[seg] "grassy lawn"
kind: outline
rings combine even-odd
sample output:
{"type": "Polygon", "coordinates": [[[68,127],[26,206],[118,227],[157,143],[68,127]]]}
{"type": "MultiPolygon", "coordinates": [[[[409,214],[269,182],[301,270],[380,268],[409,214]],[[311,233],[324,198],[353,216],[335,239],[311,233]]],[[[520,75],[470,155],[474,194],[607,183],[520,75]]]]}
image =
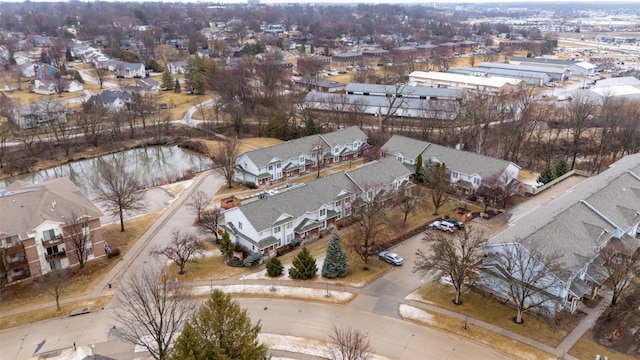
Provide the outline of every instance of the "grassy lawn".
{"type": "Polygon", "coordinates": [[[459,320],[445,315],[433,313],[424,312],[429,314],[430,318],[427,322],[415,319],[409,320],[414,322],[443,330],[488,346],[504,353],[516,359],[556,359],[556,357],[543,351],[523,343],[511,339],[499,334],[477,326],[468,324],[465,329],[459,320]]]}
{"type": "Polygon", "coordinates": [[[103,235],[104,239],[107,239],[110,246],[120,248],[122,253],[126,253],[135,243],[149,228],[158,218],[161,215],[162,211],[154,211],[147,214],[139,216],[129,220],[125,221],[125,232],[121,232],[119,222],[110,224],[103,226],[103,235]]]}
{"type": "Polygon", "coordinates": [[[207,95],[192,95],[181,93],[179,94],[172,91],[164,91],[158,93],[157,103],[166,103],[169,107],[168,111],[171,119],[179,119],[183,118],[187,111],[194,106],[211,98],[207,95]]]}
{"type": "Polygon", "coordinates": [[[273,138],[256,137],[252,138],[240,139],[240,143],[246,146],[250,149],[257,149],[271,146],[278,145],[283,143],[283,141],[278,139],[273,138]]]}
{"type": "Polygon", "coordinates": [[[600,345],[591,340],[591,330],[588,330],[569,351],[570,354],[580,359],[591,359],[595,358],[595,355],[600,355],[603,360],[605,356],[609,359],[624,360],[630,360],[637,359],[637,357],[620,353],[607,348],[600,345]]]}
{"type": "Polygon", "coordinates": [[[27,90],[27,85],[23,85],[23,90],[15,90],[11,92],[7,92],[5,93],[9,98],[17,100],[20,104],[25,105],[35,103],[46,100],[57,101],[55,102],[73,98],[80,97],[82,96],[82,93],[69,93],[65,92],[60,95],[56,94],[50,95],[45,95],[37,94],[27,90]]]}
{"type": "Polygon", "coordinates": [[[453,288],[439,283],[431,283],[419,289],[419,293],[425,301],[439,307],[453,311],[497,326],[554,347],[558,346],[565,337],[575,326],[582,316],[577,315],[569,317],[559,325],[555,326],[530,314],[525,314],[523,324],[516,324],[513,320],[516,314],[516,309],[470,291],[462,294],[463,305],[454,305],[452,301],[454,297],[453,288]]]}
{"type": "Polygon", "coordinates": [[[109,297],[104,297],[81,301],[74,302],[65,304],[61,304],[61,309],[59,312],[55,305],[41,309],[26,312],[11,316],[0,318],[0,330],[48,319],[59,317],[67,317],[73,311],[79,309],[89,308],[91,312],[101,310],[111,299],[110,295],[109,297]]]}
{"type": "MultiPolygon", "coordinates": [[[[240,268],[228,266],[224,263],[224,258],[220,255],[202,258],[188,263],[185,267],[185,274],[178,274],[180,268],[172,262],[165,270],[172,278],[177,277],[180,281],[189,282],[211,280],[220,280],[235,276],[249,272],[250,268],[240,268]]],[[[210,242],[204,241],[205,251],[209,251],[217,248],[217,246],[210,242]]]]}

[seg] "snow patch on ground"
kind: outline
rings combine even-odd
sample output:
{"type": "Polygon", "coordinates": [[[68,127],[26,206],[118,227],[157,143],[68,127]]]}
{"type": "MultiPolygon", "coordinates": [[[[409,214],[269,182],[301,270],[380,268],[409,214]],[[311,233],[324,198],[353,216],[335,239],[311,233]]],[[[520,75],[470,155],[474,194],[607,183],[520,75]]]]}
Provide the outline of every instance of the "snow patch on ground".
{"type": "MultiPolygon", "coordinates": [[[[75,360],[82,359],[93,354],[92,348],[89,346],[81,346],[76,349],[70,348],[62,350],[60,354],[56,356],[48,357],[46,359],[53,360],[75,360]]],[[[33,360],[42,359],[39,355],[28,359],[29,360],[33,360]]]]}
{"type": "MultiPolygon", "coordinates": [[[[328,342],[310,339],[284,335],[263,333],[258,334],[259,342],[266,344],[271,350],[279,350],[286,351],[324,358],[330,359],[331,357],[327,347],[328,342]]],[[[371,353],[368,359],[373,360],[390,360],[388,358],[371,353]]],[[[283,358],[271,358],[274,359],[285,359],[283,358]]]]}
{"type": "Polygon", "coordinates": [[[399,312],[403,319],[413,320],[422,323],[432,325],[436,325],[433,319],[433,315],[421,309],[408,305],[404,304],[400,304],[399,308],[399,312]]]}
{"type": "Polygon", "coordinates": [[[428,301],[423,298],[419,293],[419,290],[417,290],[409,294],[405,297],[405,300],[411,300],[420,302],[428,304],[433,304],[433,302],[428,301]]]}
{"type": "Polygon", "coordinates": [[[343,303],[352,299],[355,295],[354,293],[330,290],[330,296],[326,296],[326,289],[305,288],[292,286],[271,285],[249,285],[237,284],[235,285],[227,285],[197,286],[192,289],[192,295],[207,295],[213,290],[217,289],[227,293],[243,294],[241,293],[266,295],[270,296],[300,298],[304,299],[337,302],[343,303]]]}

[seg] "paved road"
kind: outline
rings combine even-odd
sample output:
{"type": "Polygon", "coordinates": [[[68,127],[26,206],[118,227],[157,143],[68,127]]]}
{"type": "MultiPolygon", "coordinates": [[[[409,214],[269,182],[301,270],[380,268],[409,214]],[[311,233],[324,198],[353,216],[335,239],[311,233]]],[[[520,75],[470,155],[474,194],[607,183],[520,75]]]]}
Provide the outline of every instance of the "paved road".
{"type": "MultiPolygon", "coordinates": [[[[427,358],[450,359],[506,359],[507,357],[493,350],[450,334],[401,320],[398,311],[399,304],[404,303],[424,308],[429,306],[404,300],[405,296],[422,285],[423,279],[411,272],[416,250],[423,246],[421,234],[398,245],[392,249],[405,258],[405,266],[395,268],[358,291],[355,299],[345,306],[299,301],[271,299],[240,299],[242,305],[248,309],[254,319],[263,319],[263,332],[325,340],[332,324],[348,324],[367,332],[376,353],[395,359],[423,359],[427,358]]],[[[64,317],[0,331],[0,359],[24,359],[34,355],[72,346],[74,342],[79,346],[90,345],[95,347],[95,352],[119,359],[130,359],[134,357],[132,347],[116,341],[108,335],[113,322],[110,315],[109,304],[104,310],[71,318],[64,317]]],[[[173,228],[189,229],[194,217],[184,205],[190,193],[199,188],[215,193],[224,181],[209,171],[198,176],[191,185],[163,214],[158,221],[143,236],[116,267],[96,286],[88,297],[113,294],[125,272],[131,273],[155,261],[148,251],[167,242],[173,228]],[[110,282],[116,286],[110,290],[106,285],[110,282]]],[[[589,327],[598,315],[594,313],[587,319],[557,348],[552,352],[564,354],[589,327]]],[[[532,207],[540,206],[562,195],[572,185],[568,183],[548,193],[545,198],[536,198],[537,204],[521,207],[521,212],[531,211],[532,207]]],[[[518,336],[498,329],[491,329],[514,339],[518,336]]],[[[234,283],[233,278],[222,283],[234,283]]],[[[437,309],[426,309],[438,312],[443,312],[437,309]]],[[[476,321],[479,326],[488,327],[476,321]]]]}

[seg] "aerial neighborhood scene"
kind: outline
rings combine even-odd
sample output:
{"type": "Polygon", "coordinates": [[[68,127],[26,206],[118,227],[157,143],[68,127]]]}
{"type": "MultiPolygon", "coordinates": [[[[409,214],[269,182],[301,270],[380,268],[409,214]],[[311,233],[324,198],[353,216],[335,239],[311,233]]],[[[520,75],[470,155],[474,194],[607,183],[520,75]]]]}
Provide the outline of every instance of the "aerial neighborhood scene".
{"type": "Polygon", "coordinates": [[[0,359],[176,359],[422,360],[427,359],[640,359],[640,4],[631,1],[377,2],[239,0],[218,2],[90,1],[0,1],[0,359]]]}

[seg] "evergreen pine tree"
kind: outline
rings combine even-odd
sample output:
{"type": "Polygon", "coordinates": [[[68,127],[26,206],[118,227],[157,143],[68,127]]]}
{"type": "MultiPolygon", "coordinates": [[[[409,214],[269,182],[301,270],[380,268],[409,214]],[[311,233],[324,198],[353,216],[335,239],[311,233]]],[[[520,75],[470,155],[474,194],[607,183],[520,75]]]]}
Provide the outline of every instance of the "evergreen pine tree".
{"type": "Polygon", "coordinates": [[[179,82],[177,78],[175,81],[174,90],[175,93],[181,93],[181,87],[179,82]]]}
{"type": "Polygon", "coordinates": [[[567,173],[568,171],[568,166],[566,160],[562,159],[556,164],[555,171],[555,176],[556,178],[561,176],[567,173]]]}
{"type": "Polygon", "coordinates": [[[421,154],[419,154],[416,160],[414,179],[415,183],[423,182],[424,180],[422,172],[423,159],[421,154]]]}
{"type": "Polygon", "coordinates": [[[303,247],[302,251],[293,259],[292,266],[289,270],[289,276],[294,279],[298,279],[305,280],[313,278],[316,274],[318,269],[317,267],[315,258],[312,256],[306,247],[303,247]]]}
{"type": "Polygon", "coordinates": [[[550,166],[547,165],[540,174],[537,180],[539,182],[546,184],[554,179],[554,175],[552,170],[550,166]]]}
{"type": "Polygon", "coordinates": [[[164,90],[173,90],[174,88],[174,80],[171,74],[167,71],[166,71],[162,73],[161,86],[164,90]]]}
{"type": "Polygon", "coordinates": [[[318,133],[318,131],[314,120],[310,115],[305,122],[305,132],[306,136],[314,135],[318,133]]]}
{"type": "Polygon", "coordinates": [[[348,272],[348,268],[347,255],[342,249],[339,236],[337,232],[334,232],[330,238],[328,246],[326,250],[326,254],[322,269],[322,276],[330,279],[337,278],[344,278],[348,272]]]}
{"type": "Polygon", "coordinates": [[[171,358],[178,360],[189,359],[193,360],[224,359],[263,360],[266,355],[267,347],[258,342],[258,335],[261,329],[260,323],[253,324],[246,310],[241,308],[238,302],[232,299],[230,295],[226,294],[219,290],[214,290],[205,304],[201,306],[194,316],[185,326],[182,334],[176,340],[171,358]]]}
{"type": "Polygon", "coordinates": [[[284,268],[281,261],[276,257],[272,257],[266,264],[267,274],[272,277],[282,276],[284,268]]]}
{"type": "Polygon", "coordinates": [[[222,235],[220,243],[220,250],[223,255],[227,258],[230,258],[235,250],[235,246],[231,240],[229,234],[226,230],[222,235]]]}

